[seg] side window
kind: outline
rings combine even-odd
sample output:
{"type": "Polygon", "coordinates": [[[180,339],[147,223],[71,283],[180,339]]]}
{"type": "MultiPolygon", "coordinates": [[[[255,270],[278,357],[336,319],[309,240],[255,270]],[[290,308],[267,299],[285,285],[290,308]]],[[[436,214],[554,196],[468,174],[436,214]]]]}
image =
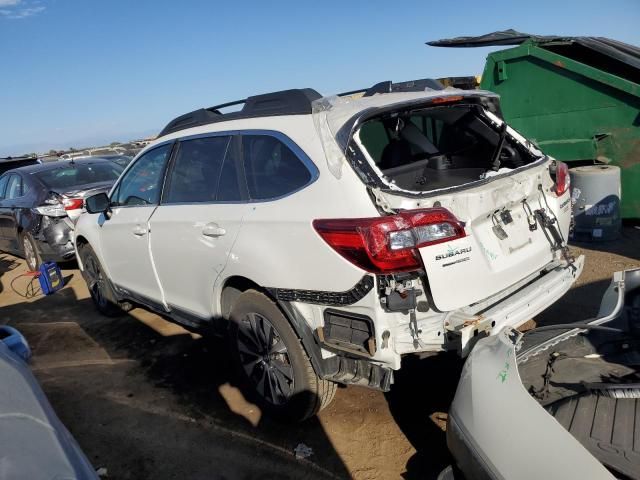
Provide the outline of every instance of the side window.
{"type": "Polygon", "coordinates": [[[246,177],[250,198],[254,200],[265,200],[283,196],[300,188],[310,182],[312,176],[309,170],[291,149],[277,138],[266,135],[243,135],[242,139],[243,159],[246,177]]]}
{"type": "Polygon", "coordinates": [[[5,199],[14,199],[23,196],[22,185],[22,178],[16,174],[12,174],[9,179],[7,186],[6,195],[5,199]]]}
{"type": "Polygon", "coordinates": [[[140,158],[135,163],[127,173],[122,177],[114,194],[112,200],[113,206],[150,205],[154,205],[158,203],[162,186],[163,177],[165,166],[171,151],[172,144],[165,144],[146,153],[140,158]]]}
{"type": "Polygon", "coordinates": [[[4,199],[5,197],[5,192],[6,188],[10,175],[5,175],[1,177],[0,178],[0,200],[4,199]]]}
{"type": "Polygon", "coordinates": [[[172,168],[171,174],[162,204],[181,203],[192,203],[211,202],[215,201],[218,189],[218,184],[222,167],[230,142],[230,136],[215,136],[188,140],[180,142],[179,150],[172,168]]]}

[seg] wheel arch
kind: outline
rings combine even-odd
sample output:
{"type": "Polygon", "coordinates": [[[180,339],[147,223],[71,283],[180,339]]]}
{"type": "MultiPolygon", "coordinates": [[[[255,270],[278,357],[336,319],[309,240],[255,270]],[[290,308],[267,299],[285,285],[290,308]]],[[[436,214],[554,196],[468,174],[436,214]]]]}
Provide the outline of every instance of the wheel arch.
{"type": "Polygon", "coordinates": [[[235,275],[226,279],[221,289],[220,302],[220,311],[224,320],[228,322],[230,312],[238,296],[245,291],[252,289],[257,291],[263,294],[273,301],[285,317],[300,340],[306,352],[317,375],[323,377],[322,358],[320,346],[316,340],[312,330],[304,317],[292,303],[278,300],[268,289],[259,285],[255,282],[243,276],[235,275]]]}
{"type": "Polygon", "coordinates": [[[75,239],[75,243],[76,259],[79,267],[81,271],[85,269],[82,263],[82,260],[79,254],[79,249],[85,246],[85,245],[89,245],[89,241],[82,235],[78,235],[75,239]]]}
{"type": "Polygon", "coordinates": [[[225,280],[221,290],[219,307],[220,315],[226,320],[228,320],[232,308],[239,295],[245,291],[252,289],[256,290],[264,294],[274,301],[277,301],[267,290],[255,282],[246,277],[238,275],[234,275],[225,280]]]}

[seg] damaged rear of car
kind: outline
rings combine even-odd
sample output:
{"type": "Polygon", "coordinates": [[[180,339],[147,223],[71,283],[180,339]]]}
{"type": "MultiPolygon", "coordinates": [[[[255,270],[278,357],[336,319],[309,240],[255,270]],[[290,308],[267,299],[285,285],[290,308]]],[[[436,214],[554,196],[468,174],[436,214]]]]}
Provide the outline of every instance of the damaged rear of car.
{"type": "Polygon", "coordinates": [[[478,343],[466,362],[450,412],[447,430],[447,442],[457,465],[443,474],[442,478],[599,479],[640,479],[640,269],[616,273],[604,297],[598,318],[578,324],[544,326],[522,334],[510,328],[478,343]]]}
{"type": "Polygon", "coordinates": [[[566,243],[571,218],[568,169],[566,165],[545,155],[502,120],[497,95],[482,91],[440,90],[430,83],[423,86],[418,81],[401,84],[383,84],[359,97],[331,97],[318,100],[314,108],[314,122],[321,137],[330,172],[339,179],[343,175],[341,158],[346,158],[362,181],[383,218],[399,214],[404,220],[388,228],[390,253],[414,255],[424,270],[413,274],[379,276],[381,301],[385,308],[408,311],[413,317],[410,330],[414,349],[421,349],[419,345],[445,344],[445,349],[457,349],[466,355],[474,341],[507,325],[517,327],[561,297],[581,273],[583,258],[573,259],[566,243]],[[434,321],[444,317],[445,338],[428,338],[440,334],[441,325],[434,329],[434,321]]]}
{"type": "Polygon", "coordinates": [[[0,250],[23,256],[30,270],[36,270],[40,263],[47,260],[62,261],[73,259],[75,253],[72,236],[75,222],[82,212],[85,198],[90,195],[108,191],[123,169],[111,161],[99,159],[68,161],[34,165],[11,170],[0,177],[0,250]]]}

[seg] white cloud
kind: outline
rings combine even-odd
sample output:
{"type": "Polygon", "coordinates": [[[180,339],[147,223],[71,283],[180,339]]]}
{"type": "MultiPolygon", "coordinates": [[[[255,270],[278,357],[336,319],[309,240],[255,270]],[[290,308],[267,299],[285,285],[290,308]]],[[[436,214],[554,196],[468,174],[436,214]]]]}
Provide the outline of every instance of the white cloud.
{"type": "Polygon", "coordinates": [[[20,19],[29,17],[38,14],[47,8],[37,4],[41,2],[24,3],[23,0],[0,0],[0,16],[9,19],[20,19]]]}

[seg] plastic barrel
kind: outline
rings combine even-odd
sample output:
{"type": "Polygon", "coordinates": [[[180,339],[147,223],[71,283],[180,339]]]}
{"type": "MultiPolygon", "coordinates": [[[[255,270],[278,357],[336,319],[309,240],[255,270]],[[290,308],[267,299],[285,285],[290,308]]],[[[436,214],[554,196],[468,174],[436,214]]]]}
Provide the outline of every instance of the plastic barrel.
{"type": "Polygon", "coordinates": [[[619,236],[621,228],[620,204],[621,198],[621,183],[620,168],[612,165],[589,165],[570,169],[572,204],[574,219],[574,228],[570,237],[576,241],[607,241],[615,239],[619,236]]]}

